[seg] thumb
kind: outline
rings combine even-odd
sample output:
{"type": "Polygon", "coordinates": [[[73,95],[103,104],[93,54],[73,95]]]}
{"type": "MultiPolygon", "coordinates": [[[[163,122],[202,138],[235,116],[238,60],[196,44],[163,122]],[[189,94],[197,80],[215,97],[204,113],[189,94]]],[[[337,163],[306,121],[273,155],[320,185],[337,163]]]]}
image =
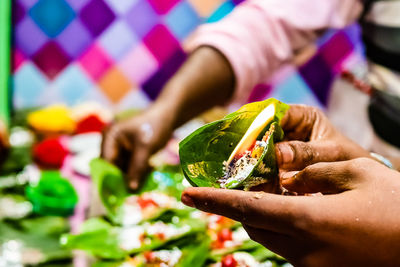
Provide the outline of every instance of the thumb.
{"type": "Polygon", "coordinates": [[[346,161],[330,163],[318,163],[307,167],[303,170],[295,174],[291,177],[282,180],[282,186],[287,189],[301,194],[312,193],[334,194],[343,192],[354,188],[356,184],[360,182],[360,176],[359,178],[356,162],[359,160],[353,160],[349,161],[346,161]]]}
{"type": "Polygon", "coordinates": [[[345,156],[340,147],[336,142],[332,141],[312,141],[308,142],[294,141],[290,141],[286,142],[276,143],[276,152],[277,162],[280,169],[289,170],[300,170],[306,167],[315,163],[322,162],[331,162],[341,160],[346,160],[345,156]]]}

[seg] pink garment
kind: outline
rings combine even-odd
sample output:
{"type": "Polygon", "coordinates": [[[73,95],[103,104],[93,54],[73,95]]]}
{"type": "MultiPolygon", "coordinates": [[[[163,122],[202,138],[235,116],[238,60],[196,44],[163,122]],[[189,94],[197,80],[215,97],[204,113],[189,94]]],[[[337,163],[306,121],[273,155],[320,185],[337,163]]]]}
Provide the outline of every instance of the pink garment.
{"type": "Polygon", "coordinates": [[[291,61],[296,52],[313,42],[327,28],[342,28],[354,22],[362,12],[362,2],[358,0],[247,0],[239,6],[225,18],[218,22],[201,26],[189,40],[187,46],[190,51],[200,46],[206,45],[214,47],[224,54],[229,61],[234,71],[236,78],[236,90],[233,100],[240,102],[246,100],[252,88],[257,84],[267,79],[283,64],[291,61]]]}

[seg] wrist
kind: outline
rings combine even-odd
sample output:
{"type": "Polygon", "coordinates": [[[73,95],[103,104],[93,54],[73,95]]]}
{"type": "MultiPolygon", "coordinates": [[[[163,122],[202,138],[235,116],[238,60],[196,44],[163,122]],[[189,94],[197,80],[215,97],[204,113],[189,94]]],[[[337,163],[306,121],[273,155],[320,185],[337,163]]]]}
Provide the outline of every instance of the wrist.
{"type": "Polygon", "coordinates": [[[163,125],[164,130],[172,132],[177,126],[176,125],[176,118],[178,115],[176,109],[172,106],[174,105],[169,105],[163,101],[164,102],[158,101],[156,101],[151,107],[148,111],[150,113],[150,117],[160,124],[163,125]]]}
{"type": "MultiPolygon", "coordinates": [[[[185,102],[185,98],[178,93],[183,90],[176,90],[179,92],[172,92],[160,95],[160,96],[154,103],[152,107],[157,114],[158,112],[160,118],[162,118],[163,122],[171,126],[172,130],[180,126],[193,117],[192,114],[192,109],[188,108],[185,102]]],[[[168,87],[163,90],[167,91],[168,87]]]]}

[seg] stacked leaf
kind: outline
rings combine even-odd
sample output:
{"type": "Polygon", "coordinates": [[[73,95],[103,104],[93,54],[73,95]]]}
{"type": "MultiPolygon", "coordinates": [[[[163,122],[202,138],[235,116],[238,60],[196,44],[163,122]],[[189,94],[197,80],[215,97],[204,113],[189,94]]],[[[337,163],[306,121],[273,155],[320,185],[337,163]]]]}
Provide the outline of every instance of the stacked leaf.
{"type": "MultiPolygon", "coordinates": [[[[191,209],[187,208],[173,196],[169,196],[154,188],[156,184],[154,180],[156,178],[154,172],[145,186],[152,192],[142,192],[138,195],[129,195],[125,187],[122,174],[117,168],[101,159],[92,161],[92,177],[102,202],[107,212],[105,219],[97,218],[88,220],[83,226],[79,235],[65,235],[62,240],[63,245],[69,248],[84,250],[102,259],[113,260],[122,260],[129,256],[144,252],[168,247],[177,242],[180,244],[197,239],[206,229],[206,224],[200,220],[190,218],[191,209]]],[[[172,187],[176,186],[176,180],[170,180],[172,187]]],[[[163,183],[163,190],[167,185],[163,183]]]]}
{"type": "Polygon", "coordinates": [[[104,218],[92,218],[84,223],[79,234],[74,235],[70,234],[62,236],[61,242],[66,248],[83,250],[98,259],[94,266],[98,267],[137,266],[166,266],[187,267],[206,266],[220,262],[228,256],[239,251],[250,253],[263,254],[262,260],[267,261],[277,262],[277,256],[253,241],[251,241],[240,224],[221,216],[201,212],[184,206],[179,200],[180,195],[183,189],[184,176],[176,166],[166,166],[151,173],[144,185],[137,194],[131,194],[126,190],[122,173],[114,166],[100,159],[91,162],[92,172],[92,177],[100,198],[107,212],[104,218]]]}
{"type": "MultiPolygon", "coordinates": [[[[10,266],[20,264],[28,265],[51,264],[56,264],[60,266],[68,265],[71,261],[72,257],[70,250],[61,247],[59,240],[61,235],[69,231],[69,226],[67,218],[59,216],[42,215],[37,212],[36,208],[36,204],[31,202],[25,194],[25,191],[30,187],[28,183],[29,174],[26,171],[15,176],[11,175],[6,177],[1,177],[0,196],[0,265],[5,266],[10,266]]],[[[43,205],[41,211],[45,211],[43,205]]],[[[40,193],[38,191],[34,198],[40,193]]]]}

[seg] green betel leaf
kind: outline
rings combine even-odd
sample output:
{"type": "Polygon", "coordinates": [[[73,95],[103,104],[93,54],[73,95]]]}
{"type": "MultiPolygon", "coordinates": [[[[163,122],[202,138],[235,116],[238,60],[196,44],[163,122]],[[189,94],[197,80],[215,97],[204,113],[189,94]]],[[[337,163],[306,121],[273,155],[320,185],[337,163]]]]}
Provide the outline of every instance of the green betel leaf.
{"type": "Polygon", "coordinates": [[[91,253],[91,254],[101,258],[108,259],[112,259],[117,260],[125,258],[129,253],[125,251],[119,246],[118,239],[118,233],[117,229],[107,222],[98,218],[94,218],[87,221],[82,225],[80,234],[75,235],[71,234],[66,234],[62,236],[60,242],[65,248],[83,250],[91,253]]]}
{"type": "Polygon", "coordinates": [[[254,178],[262,178],[267,179],[276,175],[276,168],[274,146],[274,142],[281,140],[283,137],[283,132],[279,125],[279,123],[289,108],[289,106],[275,99],[269,99],[264,101],[247,104],[235,112],[228,115],[221,120],[210,123],[200,128],[184,139],[179,145],[179,154],[184,175],[193,186],[208,187],[221,187],[219,180],[225,175],[223,168],[224,164],[228,159],[253,122],[262,111],[272,104],[276,106],[273,120],[270,122],[262,133],[262,136],[273,124],[275,129],[268,138],[267,145],[260,159],[245,181],[236,181],[226,185],[227,188],[246,187],[246,184],[252,185],[251,183],[254,178]]]}
{"type": "Polygon", "coordinates": [[[108,214],[107,214],[114,222],[118,223],[120,222],[116,222],[118,210],[121,205],[125,199],[129,195],[124,181],[123,175],[119,169],[113,165],[104,160],[100,159],[94,159],[90,164],[91,171],[91,175],[98,192],[100,198],[108,214]]]}
{"type": "Polygon", "coordinates": [[[160,222],[149,223],[142,225],[137,225],[126,227],[113,226],[107,221],[97,218],[93,218],[85,222],[82,226],[79,234],[66,234],[62,236],[60,242],[65,248],[83,250],[90,253],[98,258],[112,260],[121,260],[125,258],[129,255],[133,255],[147,251],[158,249],[169,244],[191,236],[203,233],[206,229],[206,224],[202,221],[194,219],[189,219],[183,220],[176,224],[171,223],[167,224],[160,222]]]}
{"type": "Polygon", "coordinates": [[[68,222],[65,218],[59,217],[43,216],[45,217],[36,217],[26,218],[22,220],[8,220],[0,222],[0,243],[5,251],[9,245],[17,253],[21,253],[21,258],[16,260],[29,266],[36,266],[41,264],[45,265],[45,263],[49,265],[52,262],[68,260],[72,258],[71,251],[60,246],[59,241],[61,233],[68,231],[68,222]]]}
{"type": "Polygon", "coordinates": [[[137,194],[141,194],[145,192],[163,192],[178,199],[180,199],[181,194],[184,189],[182,182],[184,178],[183,174],[179,165],[174,166],[172,165],[167,165],[158,167],[150,173],[143,182],[140,188],[137,192],[137,194]]]}

